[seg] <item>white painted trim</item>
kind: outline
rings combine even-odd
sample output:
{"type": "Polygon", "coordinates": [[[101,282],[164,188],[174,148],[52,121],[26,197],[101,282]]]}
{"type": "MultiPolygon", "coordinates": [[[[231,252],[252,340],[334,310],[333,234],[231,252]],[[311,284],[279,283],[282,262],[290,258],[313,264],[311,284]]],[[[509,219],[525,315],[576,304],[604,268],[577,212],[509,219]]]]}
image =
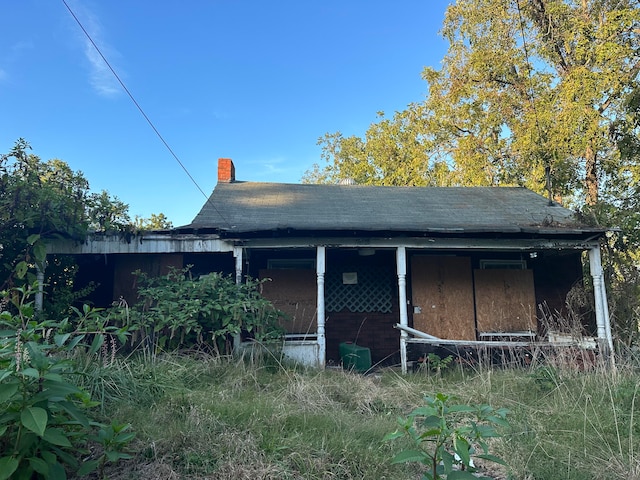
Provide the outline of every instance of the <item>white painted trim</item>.
{"type": "MultiPolygon", "coordinates": [[[[44,277],[45,271],[43,267],[42,269],[37,264],[36,280],[37,278],[37,290],[35,294],[34,301],[34,306],[37,312],[42,312],[43,308],[44,292],[44,277]]],[[[43,262],[46,269],[46,256],[43,262]]]]}
{"type": "Polygon", "coordinates": [[[102,254],[135,253],[201,253],[232,252],[235,246],[243,246],[249,248],[285,248],[290,247],[314,249],[319,246],[334,246],[342,248],[394,248],[398,247],[435,250],[450,249],[460,249],[482,251],[500,250],[507,251],[564,250],[588,250],[598,245],[597,241],[575,241],[564,239],[545,238],[535,239],[493,239],[416,237],[399,239],[391,237],[385,238],[364,238],[358,239],[350,237],[333,238],[327,237],[248,239],[222,239],[216,234],[147,234],[135,237],[128,242],[117,235],[96,235],[91,235],[82,243],[69,240],[52,240],[47,242],[47,252],[59,254],[102,254]]]}
{"type": "MultiPolygon", "coordinates": [[[[233,247],[233,253],[235,260],[235,281],[236,285],[241,285],[243,277],[242,275],[243,271],[243,247],[233,247]]],[[[240,332],[233,335],[233,340],[234,350],[241,350],[243,345],[240,332]]]]}
{"type": "Polygon", "coordinates": [[[60,254],[124,254],[147,253],[184,253],[233,252],[234,241],[221,240],[218,235],[169,235],[149,234],[134,237],[128,242],[116,235],[107,236],[97,235],[89,236],[84,242],[80,243],[69,240],[55,240],[47,241],[47,253],[60,254]]]}
{"type": "MultiPolygon", "coordinates": [[[[403,245],[396,248],[396,264],[398,281],[399,301],[400,325],[404,327],[408,327],[407,293],[406,270],[407,272],[406,249],[403,245]]],[[[407,341],[408,335],[405,330],[401,330],[400,341],[400,351],[402,372],[407,374],[407,341]]]]}
{"type": "Polygon", "coordinates": [[[317,249],[316,270],[317,280],[317,332],[318,354],[318,367],[324,368],[326,363],[326,346],[325,323],[325,290],[324,286],[325,280],[325,274],[326,250],[324,246],[318,246],[317,249]]]}
{"type": "Polygon", "coordinates": [[[239,285],[242,283],[243,271],[243,247],[233,247],[233,253],[235,260],[235,283],[239,285]]]}
{"type": "Polygon", "coordinates": [[[418,330],[409,327],[401,324],[397,324],[393,327],[399,329],[405,333],[410,333],[416,337],[431,340],[438,341],[442,339],[418,330]]]}
{"type": "Polygon", "coordinates": [[[589,250],[590,269],[593,280],[594,290],[594,297],[596,318],[597,332],[597,337],[601,340],[605,340],[611,353],[613,353],[613,346],[606,290],[606,286],[603,277],[603,273],[602,269],[600,248],[598,244],[589,250]]]}

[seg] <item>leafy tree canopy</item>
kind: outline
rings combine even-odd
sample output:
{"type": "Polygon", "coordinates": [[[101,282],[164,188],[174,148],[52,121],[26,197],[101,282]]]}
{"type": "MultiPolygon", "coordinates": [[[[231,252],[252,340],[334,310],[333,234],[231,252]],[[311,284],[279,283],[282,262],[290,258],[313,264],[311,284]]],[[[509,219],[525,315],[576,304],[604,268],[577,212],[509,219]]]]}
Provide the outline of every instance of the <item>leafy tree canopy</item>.
{"type": "Polygon", "coordinates": [[[134,223],[137,229],[145,231],[152,230],[165,230],[173,228],[173,224],[163,213],[155,214],[152,213],[148,219],[135,216],[134,223]]]}
{"type": "Polygon", "coordinates": [[[56,159],[44,161],[30,152],[31,148],[24,139],[19,139],[8,153],[0,155],[0,290],[13,285],[26,276],[28,270],[36,265],[43,266],[46,253],[45,242],[47,238],[60,237],[82,241],[89,231],[101,232],[112,231],[123,233],[130,233],[138,230],[137,226],[171,225],[163,214],[155,215],[149,220],[137,219],[135,225],[129,218],[128,205],[106,192],[90,193],[89,183],[81,172],[75,172],[63,161],[56,159]]]}
{"type": "Polygon", "coordinates": [[[361,184],[403,185],[523,185],[540,192],[546,185],[545,169],[549,171],[554,195],[570,198],[578,203],[595,204],[602,196],[611,198],[630,193],[629,189],[638,176],[638,122],[640,54],[640,12],[638,0],[458,0],[447,9],[441,33],[450,44],[440,69],[425,68],[422,75],[430,87],[427,97],[388,118],[383,116],[369,127],[364,138],[343,136],[340,132],[326,135],[319,140],[327,166],[316,165],[304,175],[305,182],[334,182],[349,176],[361,184]]]}
{"type": "Polygon", "coordinates": [[[621,228],[604,242],[604,265],[607,273],[611,319],[617,336],[629,345],[639,340],[640,300],[640,0],[456,0],[447,8],[441,32],[449,46],[440,68],[425,68],[422,74],[428,85],[428,95],[389,118],[380,113],[377,121],[371,124],[363,138],[332,132],[319,139],[325,164],[304,173],[303,182],[334,183],[347,178],[369,185],[479,186],[522,185],[540,193],[547,191],[567,205],[582,212],[584,221],[621,228]]]}

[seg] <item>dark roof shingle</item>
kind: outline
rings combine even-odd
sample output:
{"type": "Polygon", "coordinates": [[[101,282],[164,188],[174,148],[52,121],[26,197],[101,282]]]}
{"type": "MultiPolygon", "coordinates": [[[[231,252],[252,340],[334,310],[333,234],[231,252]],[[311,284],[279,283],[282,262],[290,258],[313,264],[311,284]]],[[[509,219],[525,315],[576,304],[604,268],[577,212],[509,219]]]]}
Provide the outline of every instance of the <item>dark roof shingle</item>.
{"type": "Polygon", "coordinates": [[[184,228],[211,229],[241,233],[280,230],[313,231],[340,231],[457,232],[526,232],[569,233],[602,232],[581,224],[575,218],[573,212],[556,204],[549,205],[549,200],[523,187],[392,187],[348,185],[288,184],[249,182],[218,183],[208,200],[189,226],[184,228]]]}

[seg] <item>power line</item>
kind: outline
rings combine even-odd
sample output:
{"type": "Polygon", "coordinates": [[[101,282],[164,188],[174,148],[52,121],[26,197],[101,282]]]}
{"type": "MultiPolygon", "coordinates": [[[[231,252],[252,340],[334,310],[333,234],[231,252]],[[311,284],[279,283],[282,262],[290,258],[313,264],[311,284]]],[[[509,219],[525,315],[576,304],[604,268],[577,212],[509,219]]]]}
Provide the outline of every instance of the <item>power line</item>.
{"type": "MultiPolygon", "coordinates": [[[[533,110],[536,128],[539,140],[543,141],[542,130],[540,125],[535,101],[532,74],[533,68],[531,64],[527,44],[524,27],[524,21],[520,5],[520,1],[516,0],[516,5],[518,13],[524,53],[528,71],[527,75],[529,83],[529,87],[527,90],[527,96],[531,105],[533,110]]],[[[553,198],[551,180],[551,163],[545,154],[544,163],[545,161],[545,186],[548,192],[549,198],[549,205],[553,204],[552,196],[553,198]]]]}
{"type": "Polygon", "coordinates": [[[111,65],[78,18],[68,4],[66,0],[62,0],[62,2],[99,55],[131,100],[146,121],[163,144],[180,166],[194,185],[200,192],[204,196],[206,200],[224,221],[230,226],[230,222],[226,218],[216,207],[210,200],[208,195],[202,189],[194,178],[161,134],[136,100],[125,84],[111,65]]]}

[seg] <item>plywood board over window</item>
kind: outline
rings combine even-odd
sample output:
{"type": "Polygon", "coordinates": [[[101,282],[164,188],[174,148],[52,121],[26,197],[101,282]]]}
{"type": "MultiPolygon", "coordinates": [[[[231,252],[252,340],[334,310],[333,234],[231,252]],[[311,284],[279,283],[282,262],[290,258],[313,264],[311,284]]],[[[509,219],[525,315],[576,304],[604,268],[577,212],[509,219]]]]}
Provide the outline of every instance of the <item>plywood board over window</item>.
{"type": "Polygon", "coordinates": [[[316,274],[314,270],[306,269],[261,269],[259,273],[260,279],[271,279],[262,284],[262,295],[272,302],[275,307],[287,314],[287,318],[281,321],[281,325],[288,334],[313,334],[317,333],[316,308],[317,289],[316,282],[316,274]]]}
{"type": "Polygon", "coordinates": [[[137,301],[137,277],[132,273],[138,270],[145,273],[150,277],[156,277],[168,274],[171,268],[178,269],[183,269],[183,254],[133,254],[131,255],[115,255],[114,282],[113,300],[117,300],[123,298],[131,305],[137,301]]]}
{"type": "Polygon", "coordinates": [[[512,332],[536,330],[536,309],[534,284],[532,270],[494,269],[480,269],[474,270],[477,323],[478,332],[512,332]]]}
{"type": "Polygon", "coordinates": [[[420,256],[416,255],[411,258],[411,284],[414,328],[443,339],[476,340],[474,313],[472,272],[470,258],[466,257],[442,256],[420,256]]]}

